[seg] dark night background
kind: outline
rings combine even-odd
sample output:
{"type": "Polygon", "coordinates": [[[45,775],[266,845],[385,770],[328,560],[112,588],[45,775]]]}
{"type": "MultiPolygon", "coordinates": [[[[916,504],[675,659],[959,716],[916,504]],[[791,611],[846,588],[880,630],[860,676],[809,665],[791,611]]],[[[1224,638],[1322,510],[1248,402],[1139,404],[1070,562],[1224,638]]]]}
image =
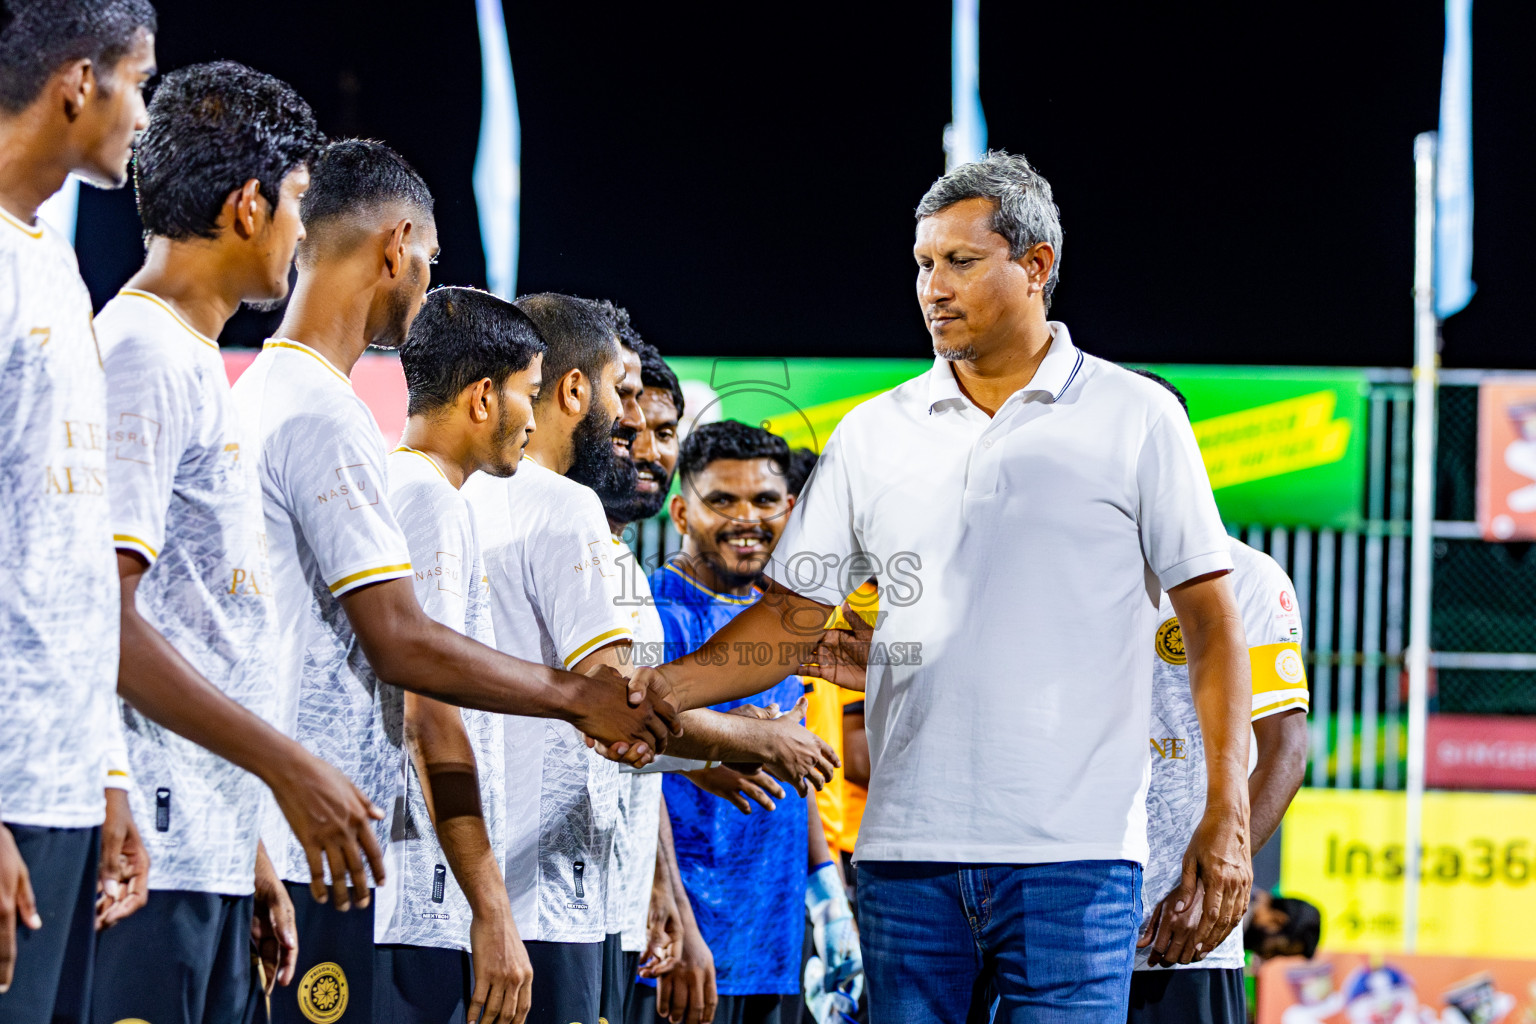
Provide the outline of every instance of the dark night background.
{"type": "MultiPolygon", "coordinates": [[[[1412,136],[1437,125],[1444,8],[1432,0],[1366,5],[1052,5],[983,0],[981,86],[991,145],[1025,153],[1053,183],[1065,226],[1062,281],[1052,310],[1085,349],[1114,360],[1405,366],[1411,355],[1412,136]]],[[[523,136],[519,291],[563,290],[626,304],[643,333],[670,354],[924,356],[930,350],[912,291],[911,209],[943,165],[942,130],[949,117],[950,4],[696,5],[514,2],[505,4],[523,136]]],[[[218,57],[237,59],[290,81],[310,101],[328,133],[385,139],[415,164],[435,191],[443,253],[433,283],[485,283],[470,177],[480,118],[479,54],[472,0],[427,3],[159,0],[161,70],[218,57]]],[[[1444,327],[1446,366],[1536,368],[1527,326],[1533,274],[1536,65],[1528,52],[1536,17],[1527,5],[1478,0],[1472,24],[1476,298],[1444,327]]],[[[131,193],[82,190],[80,261],[99,307],[135,268],[141,255],[131,193]]],[[[226,330],[225,342],[256,343],[277,319],[244,312],[226,330]]]]}

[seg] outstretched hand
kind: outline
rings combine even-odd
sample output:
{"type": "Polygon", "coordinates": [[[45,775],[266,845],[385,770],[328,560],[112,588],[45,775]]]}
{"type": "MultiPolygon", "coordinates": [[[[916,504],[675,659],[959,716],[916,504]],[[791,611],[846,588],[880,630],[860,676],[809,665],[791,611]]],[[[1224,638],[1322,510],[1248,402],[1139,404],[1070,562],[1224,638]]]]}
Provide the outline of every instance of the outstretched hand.
{"type": "Polygon", "coordinates": [[[585,689],[579,706],[581,710],[572,723],[587,736],[588,745],[596,748],[603,756],[638,768],[650,763],[656,755],[664,751],[670,736],[682,734],[682,727],[676,710],[665,695],[671,693],[665,678],[656,669],[642,668],[629,678],[607,665],[599,665],[588,675],[575,675],[585,689]]]}

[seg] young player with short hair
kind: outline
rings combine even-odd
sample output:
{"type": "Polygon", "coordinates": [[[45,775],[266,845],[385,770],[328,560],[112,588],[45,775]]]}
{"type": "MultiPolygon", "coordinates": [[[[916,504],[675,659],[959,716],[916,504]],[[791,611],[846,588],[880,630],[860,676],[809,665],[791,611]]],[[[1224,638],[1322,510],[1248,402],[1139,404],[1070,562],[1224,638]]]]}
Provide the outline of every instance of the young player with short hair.
{"type": "Polygon", "coordinates": [[[96,927],[121,919],[141,905],[149,865],[128,809],[126,759],[116,719],[118,602],[106,493],[106,382],[91,328],[92,306],[69,242],[37,219],[38,207],[74,173],[108,189],[124,184],[134,134],[147,123],[142,88],[155,73],[156,14],[146,0],[6,0],[0,7],[0,476],[7,496],[0,522],[0,616],[6,641],[0,648],[0,715],[6,735],[0,754],[0,1023],[88,1015],[96,927]]]}
{"type": "MultiPolygon", "coordinates": [[[[376,935],[374,1020],[382,1022],[457,1024],[464,1020],[518,1024],[528,1012],[532,971],[514,920],[499,863],[505,839],[503,728],[499,715],[459,709],[424,696],[404,694],[404,728],[409,755],[402,767],[404,798],[397,801],[388,854],[391,878],[379,891],[376,935]]],[[[515,473],[534,428],[532,406],[540,387],[544,344],[530,320],[509,302],[475,289],[451,287],[430,292],[400,351],[408,390],[408,419],[399,447],[389,455],[390,502],[411,550],[416,594],[430,617],[483,643],[493,644],[488,587],[473,514],[458,488],[480,470],[501,478],[515,473]]]]}
{"type": "Polygon", "coordinates": [[[132,801],[153,860],[149,906],[99,941],[94,1013],[101,1020],[198,1021],[239,1017],[250,994],[252,916],[266,947],[281,954],[265,965],[266,987],[292,980],[292,907],[264,852],[258,855],[258,823],[267,785],[309,851],[343,846],[378,857],[368,801],[351,781],[273,726],[280,701],[274,602],[255,456],[233,402],[216,338],[242,303],[284,299],[295,245],[302,234],[298,205],[324,141],[309,107],[285,82],[225,60],[184,68],[166,76],[150,106],[150,123],[135,149],[136,196],[148,240],[146,263],[95,320],[108,378],[108,480],[121,595],[122,648],[119,687],[133,778],[132,801]]]}
{"type": "MultiPolygon", "coordinates": [[[[616,331],[598,303],[569,296],[542,293],[517,300],[549,346],[528,463],[511,479],[474,478],[464,489],[479,523],[489,575],[497,643],[505,651],[582,671],[633,671],[630,601],[619,589],[615,542],[592,483],[607,489],[611,478],[636,475],[615,435],[630,437],[643,425],[633,395],[622,397],[624,371],[616,331]]],[[[618,772],[558,724],[507,719],[508,851],[504,863],[510,893],[535,971],[531,1021],[558,1024],[596,1019],[600,1014],[609,896],[608,868],[617,817],[618,772]]],[[[671,747],[681,757],[716,758],[727,752],[760,758],[804,788],[806,776],[823,779],[832,772],[825,745],[795,724],[694,715],[671,747]]]]}
{"type": "MultiPolygon", "coordinates": [[[[281,678],[297,680],[297,705],[283,711],[304,746],[344,770],[377,805],[392,802],[402,761],[401,707],[385,703],[396,687],[480,710],[560,718],[608,744],[615,755],[643,761],[667,740],[671,710],[610,677],[590,678],[510,659],[427,617],[415,595],[409,549],[383,492],[386,470],[382,439],[372,415],[350,387],[349,372],[368,345],[399,346],[424,299],[437,246],[431,192],[404,160],[383,144],[353,140],[334,144],[322,156],[300,208],[306,235],[298,250],[299,280],[278,333],[236,383],[234,395],[257,444],[282,643],[281,678]]],[[[263,832],[279,873],[294,894],[300,942],[299,984],[273,1001],[274,1021],[303,1021],[371,1001],[374,935],[365,865],[327,850],[334,907],[303,896],[299,883],[320,865],[280,827],[263,832]],[[341,914],[355,901],[363,913],[341,914]]]]}

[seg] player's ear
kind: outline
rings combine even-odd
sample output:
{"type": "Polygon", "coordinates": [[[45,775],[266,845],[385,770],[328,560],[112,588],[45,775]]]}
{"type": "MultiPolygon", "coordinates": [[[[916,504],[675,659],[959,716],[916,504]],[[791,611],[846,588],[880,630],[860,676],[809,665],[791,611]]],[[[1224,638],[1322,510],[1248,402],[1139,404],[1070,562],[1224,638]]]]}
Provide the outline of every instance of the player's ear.
{"type": "Polygon", "coordinates": [[[495,390],[490,378],[483,378],[466,388],[466,394],[471,421],[477,425],[491,420],[492,416],[491,404],[495,390]]]}
{"type": "Polygon", "coordinates": [[[580,416],[591,392],[590,383],[584,372],[577,368],[573,368],[560,378],[556,390],[556,399],[562,412],[572,416],[580,416]]]}
{"type": "Polygon", "coordinates": [[[681,494],[675,494],[670,497],[668,509],[670,518],[679,534],[687,534],[687,519],[686,502],[681,494]]]}
{"type": "Polygon", "coordinates": [[[99,88],[93,62],[88,59],[80,59],[70,63],[55,73],[58,93],[66,119],[72,123],[79,117],[86,104],[99,88]]]}
{"type": "Polygon", "coordinates": [[[231,192],[227,198],[219,219],[221,228],[227,223],[241,239],[252,239],[270,220],[271,209],[260,193],[260,184],[257,178],[251,178],[239,189],[231,192]]]}
{"type": "Polygon", "coordinates": [[[406,248],[412,228],[412,223],[409,218],[403,218],[393,227],[386,240],[384,250],[384,262],[387,275],[391,278],[397,278],[404,272],[406,265],[406,248]]]}

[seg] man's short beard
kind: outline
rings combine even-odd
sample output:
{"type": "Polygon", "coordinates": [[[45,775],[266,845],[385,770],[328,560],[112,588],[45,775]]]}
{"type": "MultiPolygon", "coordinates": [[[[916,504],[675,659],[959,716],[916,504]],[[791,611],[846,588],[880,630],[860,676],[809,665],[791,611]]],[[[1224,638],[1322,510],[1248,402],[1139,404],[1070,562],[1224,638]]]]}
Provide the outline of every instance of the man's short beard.
{"type": "Polygon", "coordinates": [[[964,361],[975,361],[979,356],[977,349],[973,346],[956,349],[942,348],[936,343],[933,347],[936,356],[952,363],[964,361]]]}
{"type": "MultiPolygon", "coordinates": [[[[496,452],[499,458],[506,449],[508,440],[518,429],[512,421],[509,411],[506,406],[502,404],[497,425],[492,436],[492,450],[496,452]]],[[[515,475],[527,444],[526,437],[523,444],[508,462],[499,462],[487,468],[487,472],[493,477],[504,478],[515,475]]]]}
{"type": "Polygon", "coordinates": [[[288,300],[288,295],[279,298],[259,299],[254,300],[248,299],[242,302],[243,307],[257,313],[270,313],[280,311],[285,307],[288,300]]]}
{"type": "MultiPolygon", "coordinates": [[[[648,519],[658,514],[665,503],[671,486],[671,477],[665,477],[665,471],[659,463],[647,462],[642,465],[651,470],[658,487],[655,492],[648,493],[638,490],[638,476],[635,486],[627,496],[617,495],[610,497],[600,493],[607,516],[614,522],[628,524],[648,519]]],[[[634,464],[636,470],[643,467],[639,464],[634,464]]]]}
{"type": "Polygon", "coordinates": [[[613,422],[594,404],[573,433],[573,461],[566,477],[593,489],[606,506],[613,500],[622,500],[635,492],[638,479],[636,467],[631,459],[616,452],[613,443],[613,422]]]}

